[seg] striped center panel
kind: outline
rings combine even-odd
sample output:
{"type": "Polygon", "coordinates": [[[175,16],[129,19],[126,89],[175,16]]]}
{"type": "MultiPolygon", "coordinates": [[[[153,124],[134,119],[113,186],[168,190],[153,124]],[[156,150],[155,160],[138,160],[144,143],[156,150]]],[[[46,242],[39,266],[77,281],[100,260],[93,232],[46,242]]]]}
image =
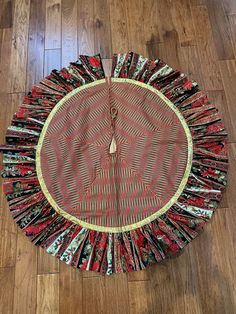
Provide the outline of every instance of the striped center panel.
{"type": "Polygon", "coordinates": [[[68,217],[72,217],[89,224],[104,227],[118,227],[135,224],[156,213],[166,205],[175,195],[185,174],[188,157],[188,143],[185,130],[178,117],[166,101],[160,98],[158,94],[143,86],[126,81],[112,80],[105,80],[101,83],[79,90],[70,97],[63,101],[54,113],[44,133],[40,149],[40,164],[42,179],[47,190],[46,194],[68,217]],[[109,146],[114,132],[118,150],[113,154],[109,154],[109,146]],[[110,112],[111,106],[115,107],[119,111],[113,125],[110,112]]]}

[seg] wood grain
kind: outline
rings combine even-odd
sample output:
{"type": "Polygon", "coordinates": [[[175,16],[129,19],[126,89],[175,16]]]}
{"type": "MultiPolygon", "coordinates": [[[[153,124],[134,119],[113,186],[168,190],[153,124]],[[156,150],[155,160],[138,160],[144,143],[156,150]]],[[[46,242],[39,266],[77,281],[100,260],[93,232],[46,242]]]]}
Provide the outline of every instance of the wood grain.
{"type": "Polygon", "coordinates": [[[45,49],[52,49],[61,48],[61,0],[46,0],[46,20],[45,41],[45,49]]]}
{"type": "Polygon", "coordinates": [[[56,258],[55,258],[49,254],[44,254],[46,253],[44,249],[43,248],[39,248],[37,253],[37,272],[38,274],[57,273],[59,272],[59,260],[56,258]]]}
{"type": "Polygon", "coordinates": [[[61,67],[61,49],[48,49],[50,50],[45,50],[44,57],[44,76],[48,75],[54,69],[60,69],[61,67]]]}
{"type": "Polygon", "coordinates": [[[5,73],[8,73],[10,69],[11,57],[10,59],[12,48],[12,28],[6,28],[4,29],[0,29],[0,37],[1,41],[0,48],[0,93],[6,93],[11,91],[11,75],[6,76],[5,73]]]}
{"type": "Polygon", "coordinates": [[[223,2],[219,0],[207,0],[207,4],[211,25],[213,25],[212,30],[215,45],[219,60],[223,60],[232,59],[234,58],[234,54],[231,35],[229,20],[226,14],[225,14],[223,2]]]}
{"type": "Polygon", "coordinates": [[[160,36],[158,28],[158,2],[154,0],[150,0],[152,1],[144,1],[143,4],[143,23],[142,27],[143,35],[143,42],[145,45],[145,55],[149,54],[149,57],[154,59],[156,58],[155,49],[157,45],[157,44],[160,40],[160,36]]]}
{"type": "Polygon", "coordinates": [[[188,75],[190,79],[193,79],[198,82],[200,88],[204,90],[204,80],[203,78],[204,74],[201,67],[199,67],[200,60],[201,60],[199,56],[197,46],[193,45],[194,46],[189,46],[179,47],[178,50],[178,54],[180,66],[181,70],[188,75]]]}
{"type": "Polygon", "coordinates": [[[228,61],[223,61],[219,62],[220,69],[226,98],[227,101],[225,107],[228,112],[228,119],[227,119],[230,132],[230,141],[232,142],[236,142],[236,123],[235,125],[236,109],[235,103],[236,91],[235,87],[236,81],[236,64],[235,60],[230,60],[228,61]]]}
{"type": "Polygon", "coordinates": [[[209,19],[209,14],[206,6],[200,5],[202,6],[196,6],[191,10],[194,24],[198,52],[200,59],[199,66],[204,74],[204,88],[210,90],[217,90],[222,89],[222,82],[218,66],[216,49],[212,37],[212,28],[209,19]]]}
{"type": "Polygon", "coordinates": [[[59,311],[59,275],[57,274],[46,274],[44,275],[38,275],[37,278],[37,303],[36,314],[57,314],[59,311]]]}
{"type": "Polygon", "coordinates": [[[143,12],[144,2],[141,0],[132,0],[126,2],[127,22],[128,20],[127,26],[128,32],[129,50],[145,55],[146,51],[145,41],[144,34],[144,28],[142,23],[141,22],[143,18],[143,12]]]}
{"type": "Polygon", "coordinates": [[[180,256],[152,266],[143,271],[106,277],[93,272],[81,272],[47,254],[43,249],[33,246],[14,223],[3,195],[2,180],[0,186],[0,313],[7,314],[17,313],[32,314],[58,313],[63,314],[127,314],[161,314],[165,313],[184,314],[236,314],[236,293],[235,289],[236,275],[235,259],[236,231],[236,205],[236,108],[236,0],[230,0],[137,0],[40,0],[0,0],[0,139],[3,144],[6,130],[18,105],[27,91],[54,68],[59,68],[77,59],[78,54],[90,54],[101,53],[106,74],[110,74],[112,53],[133,50],[153,59],[162,58],[174,68],[179,69],[198,82],[201,89],[205,89],[209,98],[218,107],[229,134],[228,141],[230,163],[227,188],[222,201],[212,220],[197,238],[181,252],[180,256]]]}
{"type": "Polygon", "coordinates": [[[81,0],[78,4],[78,50],[79,54],[85,54],[90,55],[95,53],[94,42],[95,38],[94,21],[94,0],[86,1],[88,0],[81,0]]]}
{"type": "MultiPolygon", "coordinates": [[[[157,6],[156,11],[157,9],[157,23],[158,35],[153,37],[156,41],[155,49],[152,52],[153,57],[158,56],[166,62],[173,68],[179,68],[179,60],[178,51],[180,44],[179,40],[179,36],[175,28],[174,23],[172,18],[173,10],[171,15],[171,9],[172,5],[170,1],[161,1],[157,6]],[[165,15],[162,13],[165,12],[165,15]]],[[[151,53],[151,51],[148,52],[151,53]]]]}
{"type": "MultiPolygon", "coordinates": [[[[229,208],[231,209],[235,208],[236,196],[235,190],[236,182],[236,178],[235,174],[236,168],[236,143],[231,143],[227,146],[229,146],[229,158],[230,162],[228,178],[228,187],[225,194],[226,194],[226,196],[229,208]]],[[[232,233],[232,237],[235,237],[235,235],[236,234],[232,233]]]]}
{"type": "Polygon", "coordinates": [[[42,79],[44,67],[44,53],[45,31],[45,0],[40,1],[32,0],[31,2],[29,22],[28,47],[27,70],[26,77],[27,75],[26,91],[29,91],[33,85],[38,83],[42,79]]]}
{"type": "Polygon", "coordinates": [[[10,0],[1,0],[0,3],[1,8],[0,15],[0,29],[3,28],[8,28],[12,27],[12,1],[10,0]]]}
{"type": "Polygon", "coordinates": [[[9,75],[11,86],[11,92],[25,92],[25,88],[27,59],[28,35],[29,24],[30,2],[29,0],[20,0],[14,2],[14,13],[12,33],[11,61],[10,72],[10,77],[9,75]]]}
{"type": "Polygon", "coordinates": [[[104,58],[110,58],[112,57],[111,46],[111,40],[110,19],[109,4],[108,0],[94,0],[94,30],[95,28],[94,47],[95,51],[97,52],[99,51],[103,59],[104,58]]]}
{"type": "Polygon", "coordinates": [[[82,302],[83,313],[87,314],[106,313],[104,309],[106,305],[105,300],[105,281],[103,276],[98,276],[100,277],[95,276],[97,277],[91,277],[83,278],[83,304],[82,302]],[[92,302],[90,301],[93,300],[92,302]]]}
{"type": "Polygon", "coordinates": [[[79,270],[70,267],[61,261],[60,266],[59,283],[60,287],[59,291],[60,307],[60,313],[63,314],[65,313],[70,314],[80,314],[84,313],[82,305],[83,299],[82,272],[78,271],[79,270]]]}
{"type": "Polygon", "coordinates": [[[17,238],[16,253],[15,279],[14,284],[14,294],[13,313],[24,313],[28,314],[35,313],[36,309],[36,294],[37,272],[37,247],[33,246],[30,242],[20,230],[18,230],[17,238]]]}
{"type": "Polygon", "coordinates": [[[236,14],[236,2],[233,0],[224,0],[223,2],[226,12],[226,14],[236,14]]]}
{"type": "Polygon", "coordinates": [[[233,15],[229,15],[228,18],[230,25],[230,29],[232,41],[232,43],[234,51],[234,55],[236,56],[236,14],[231,14],[233,15]]]}
{"type": "Polygon", "coordinates": [[[77,59],[78,53],[77,32],[77,1],[75,0],[62,0],[62,66],[66,66],[70,63],[68,62],[76,61],[77,59]]]}
{"type": "Polygon", "coordinates": [[[195,44],[194,26],[193,23],[191,11],[191,8],[188,0],[178,0],[176,1],[170,0],[170,8],[171,16],[173,21],[174,29],[176,29],[178,34],[178,38],[181,46],[190,46],[195,44]]]}
{"type": "Polygon", "coordinates": [[[126,2],[125,0],[110,0],[110,14],[111,32],[112,48],[112,52],[114,53],[121,52],[119,51],[125,52],[129,50],[128,37],[127,23],[126,2]]]}
{"type": "Polygon", "coordinates": [[[132,281],[128,283],[129,298],[129,302],[130,314],[143,313],[155,313],[153,310],[152,299],[150,282],[148,281],[132,281]]]}
{"type": "Polygon", "coordinates": [[[105,282],[105,313],[112,313],[117,314],[121,313],[124,314],[129,313],[129,304],[128,285],[127,278],[126,274],[118,274],[117,276],[113,276],[102,278],[105,282]]]}
{"type": "Polygon", "coordinates": [[[14,298],[13,292],[14,280],[14,276],[15,268],[13,267],[7,267],[5,268],[0,268],[0,283],[1,281],[0,290],[0,313],[9,314],[14,313],[12,312],[13,304],[13,296],[14,298]]]}

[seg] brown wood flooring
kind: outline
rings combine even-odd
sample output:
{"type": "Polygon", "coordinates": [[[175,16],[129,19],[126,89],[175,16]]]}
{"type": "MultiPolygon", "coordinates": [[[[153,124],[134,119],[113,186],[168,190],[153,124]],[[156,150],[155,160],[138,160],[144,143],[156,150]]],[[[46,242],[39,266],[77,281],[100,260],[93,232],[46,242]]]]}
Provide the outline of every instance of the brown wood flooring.
{"type": "Polygon", "coordinates": [[[0,314],[15,313],[28,314],[60,313],[64,314],[97,313],[145,314],[174,313],[232,314],[236,313],[235,287],[236,283],[235,239],[236,235],[236,107],[236,0],[65,0],[0,0],[0,139],[3,144],[6,129],[17,106],[26,92],[53,68],[59,68],[78,58],[78,54],[92,54],[100,51],[108,72],[113,52],[132,50],[152,58],[160,57],[174,68],[180,69],[199,82],[201,88],[207,91],[210,98],[218,107],[221,113],[229,134],[229,149],[230,163],[228,187],[220,207],[202,234],[189,245],[178,258],[173,259],[140,272],[105,277],[91,273],[81,272],[59,262],[41,249],[34,247],[16,226],[11,217],[1,187],[0,212],[0,314]]]}

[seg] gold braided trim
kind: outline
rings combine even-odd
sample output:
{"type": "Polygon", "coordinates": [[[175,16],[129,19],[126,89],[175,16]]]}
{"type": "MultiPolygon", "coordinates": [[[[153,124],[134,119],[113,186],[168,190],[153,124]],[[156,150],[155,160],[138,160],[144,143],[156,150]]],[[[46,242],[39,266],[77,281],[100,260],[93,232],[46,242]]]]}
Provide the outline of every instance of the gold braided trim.
{"type": "Polygon", "coordinates": [[[140,221],[133,224],[116,227],[109,227],[92,224],[88,223],[77,218],[61,209],[55,201],[48,190],[45,184],[42,173],[40,155],[42,146],[47,129],[52,119],[61,106],[70,98],[74,95],[82,90],[91,88],[92,87],[106,82],[106,79],[102,79],[82,86],[75,89],[69,93],[62,99],[58,103],[53,109],[46,120],[39,139],[36,151],[36,170],[39,182],[42,190],[44,194],[48,201],[55,210],[61,215],[72,222],[80,225],[85,228],[103,232],[115,233],[129,231],[143,226],[151,222],[159,217],[167,211],[177,200],[182,193],[184,189],[188,179],[191,169],[192,165],[193,151],[193,146],[191,133],[185,119],[180,112],[172,102],[163,94],[159,91],[151,86],[141,82],[130,79],[122,78],[111,78],[111,81],[120,83],[125,82],[140,86],[140,87],[145,88],[156,94],[174,111],[182,125],[184,129],[186,135],[188,147],[188,154],[186,167],[185,172],[178,188],[176,192],[172,198],[159,210],[155,213],[151,215],[140,221]]]}

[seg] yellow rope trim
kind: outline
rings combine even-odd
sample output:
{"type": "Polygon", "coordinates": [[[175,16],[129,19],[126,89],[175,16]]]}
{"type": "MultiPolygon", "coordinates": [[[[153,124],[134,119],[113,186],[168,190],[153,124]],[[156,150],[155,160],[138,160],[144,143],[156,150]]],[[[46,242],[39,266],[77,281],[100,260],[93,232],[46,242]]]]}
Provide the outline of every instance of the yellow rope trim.
{"type": "Polygon", "coordinates": [[[186,136],[188,145],[188,154],[187,163],[184,175],[176,192],[174,196],[159,210],[155,213],[144,219],[136,223],[128,225],[117,227],[108,227],[97,225],[91,224],[81,220],[71,215],[60,208],[51,195],[48,190],[46,186],[42,175],[40,155],[42,146],[47,129],[52,119],[61,106],[70,98],[74,95],[82,90],[91,88],[93,86],[105,83],[106,79],[99,80],[82,86],[75,89],[69,93],[61,100],[58,103],[53,109],[46,120],[39,139],[36,151],[36,170],[39,182],[42,190],[45,196],[53,208],[61,215],[72,222],[80,225],[85,228],[103,232],[115,233],[129,231],[143,226],[151,222],[166,212],[177,200],[183,191],[186,184],[192,167],[193,149],[192,137],[188,126],[184,118],[180,112],[172,102],[160,92],[151,86],[141,82],[130,79],[120,78],[111,78],[111,82],[125,82],[140,86],[149,90],[157,94],[175,113],[179,119],[185,131],[186,136]]]}

